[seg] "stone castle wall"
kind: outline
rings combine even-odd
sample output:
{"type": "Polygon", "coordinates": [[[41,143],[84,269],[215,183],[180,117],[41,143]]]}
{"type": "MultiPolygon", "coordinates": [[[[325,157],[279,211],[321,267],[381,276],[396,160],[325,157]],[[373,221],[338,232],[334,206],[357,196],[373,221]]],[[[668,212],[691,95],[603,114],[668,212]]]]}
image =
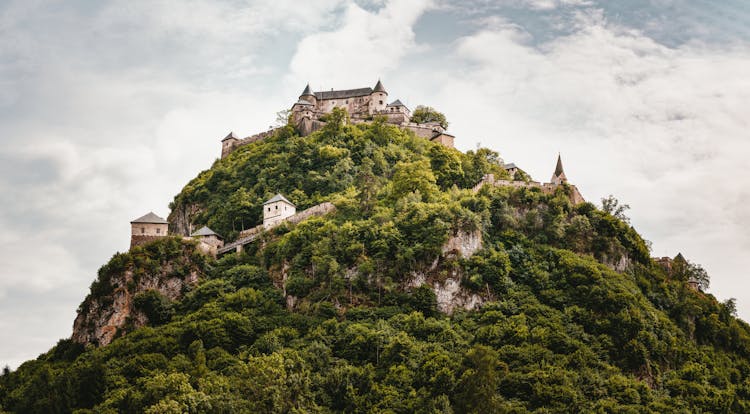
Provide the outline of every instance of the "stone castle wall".
{"type": "Polygon", "coordinates": [[[518,188],[525,187],[532,188],[534,187],[539,188],[544,192],[548,194],[553,193],[556,189],[562,185],[566,185],[571,188],[571,193],[569,197],[572,204],[578,204],[586,201],[585,200],[575,185],[567,183],[563,184],[545,183],[534,181],[525,182],[525,181],[496,180],[493,174],[486,174],[478,184],[473,187],[472,191],[475,193],[479,191],[485,185],[491,185],[499,187],[504,186],[508,186],[518,188]]]}
{"type": "Polygon", "coordinates": [[[166,234],[161,236],[147,236],[135,235],[131,235],[130,249],[134,248],[132,247],[143,245],[154,241],[162,238],[166,236],[166,234]]]}
{"type": "Polygon", "coordinates": [[[263,140],[271,136],[276,133],[279,128],[273,128],[269,130],[242,139],[234,140],[226,140],[222,146],[222,152],[221,157],[222,159],[229,155],[232,152],[239,147],[263,140]]]}

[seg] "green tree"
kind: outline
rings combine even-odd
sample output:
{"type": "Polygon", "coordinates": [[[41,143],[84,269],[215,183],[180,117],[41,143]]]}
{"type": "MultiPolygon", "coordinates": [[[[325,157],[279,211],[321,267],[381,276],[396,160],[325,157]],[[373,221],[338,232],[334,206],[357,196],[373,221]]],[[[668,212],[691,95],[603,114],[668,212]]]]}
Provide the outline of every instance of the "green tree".
{"type": "Polygon", "coordinates": [[[435,123],[439,124],[442,128],[447,129],[449,124],[445,116],[445,115],[431,107],[428,106],[418,105],[412,113],[411,117],[411,121],[418,123],[435,123]]]}

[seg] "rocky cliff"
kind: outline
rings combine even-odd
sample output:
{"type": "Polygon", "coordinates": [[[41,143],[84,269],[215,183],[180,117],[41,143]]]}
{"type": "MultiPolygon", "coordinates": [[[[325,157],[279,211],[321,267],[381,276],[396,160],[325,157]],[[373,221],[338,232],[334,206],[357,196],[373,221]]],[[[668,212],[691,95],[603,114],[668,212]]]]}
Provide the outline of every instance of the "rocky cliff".
{"type": "Polygon", "coordinates": [[[91,292],[79,307],[71,339],[76,342],[84,344],[107,345],[120,334],[147,324],[164,321],[149,321],[157,318],[152,314],[155,306],[168,307],[171,302],[178,300],[189,287],[196,284],[203,273],[205,257],[197,252],[193,242],[172,238],[167,238],[133,249],[129,253],[117,253],[109,263],[100,269],[98,279],[92,284],[91,292]],[[153,304],[153,298],[162,303],[153,304]]]}

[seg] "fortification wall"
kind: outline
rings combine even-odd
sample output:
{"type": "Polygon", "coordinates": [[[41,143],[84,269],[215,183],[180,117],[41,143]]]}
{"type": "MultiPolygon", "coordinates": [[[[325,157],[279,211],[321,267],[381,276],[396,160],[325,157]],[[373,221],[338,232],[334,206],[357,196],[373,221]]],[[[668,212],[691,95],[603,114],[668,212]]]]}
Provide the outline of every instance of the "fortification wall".
{"type": "Polygon", "coordinates": [[[224,158],[239,147],[263,140],[271,136],[276,133],[276,131],[280,129],[280,128],[273,128],[267,131],[263,132],[241,139],[235,141],[231,144],[223,146],[221,158],[224,158]]]}
{"type": "Polygon", "coordinates": [[[500,180],[496,180],[493,174],[487,174],[471,189],[474,193],[478,192],[485,185],[491,185],[499,187],[504,186],[508,186],[516,188],[526,187],[530,188],[534,187],[539,188],[546,193],[553,193],[556,189],[562,185],[566,185],[570,187],[571,191],[570,198],[571,203],[575,205],[586,201],[585,200],[575,185],[567,183],[566,184],[542,183],[535,181],[531,181],[527,182],[523,181],[500,180]]]}
{"type": "MultiPolygon", "coordinates": [[[[329,202],[325,202],[312,207],[311,207],[284,219],[282,222],[288,222],[293,224],[297,224],[313,216],[323,216],[336,210],[335,206],[329,202]]],[[[240,232],[237,240],[258,234],[264,229],[263,224],[240,232]]]]}
{"type": "Polygon", "coordinates": [[[165,234],[161,236],[135,235],[131,235],[130,249],[134,248],[132,247],[143,245],[162,238],[166,236],[165,234]]]}
{"type": "Polygon", "coordinates": [[[329,202],[325,202],[309,208],[292,216],[288,217],[285,221],[296,224],[309,218],[315,216],[322,216],[330,213],[335,210],[335,206],[329,202]]]}

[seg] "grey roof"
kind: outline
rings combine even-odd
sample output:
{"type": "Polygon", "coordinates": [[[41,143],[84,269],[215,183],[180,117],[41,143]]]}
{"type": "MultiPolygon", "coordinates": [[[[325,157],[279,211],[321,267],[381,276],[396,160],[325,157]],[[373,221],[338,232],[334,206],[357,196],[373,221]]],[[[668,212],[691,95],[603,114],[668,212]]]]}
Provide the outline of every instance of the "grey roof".
{"type": "Polygon", "coordinates": [[[313,94],[310,87],[309,83],[308,83],[300,96],[300,97],[305,96],[312,96],[313,94]]]}
{"type": "Polygon", "coordinates": [[[322,91],[314,93],[317,99],[339,99],[355,97],[364,96],[368,96],[374,92],[372,88],[366,87],[368,88],[362,88],[346,90],[340,90],[322,91]]]}
{"type": "Polygon", "coordinates": [[[138,223],[159,224],[168,224],[168,222],[164,219],[158,216],[152,212],[149,212],[149,213],[143,216],[132,221],[130,222],[133,223],[138,223]]]}
{"type": "Polygon", "coordinates": [[[513,163],[508,163],[510,164],[505,164],[504,167],[506,170],[515,168],[519,168],[513,163]]]}
{"type": "Polygon", "coordinates": [[[229,139],[240,139],[232,132],[230,132],[226,137],[222,139],[222,142],[229,139]]]}
{"type": "Polygon", "coordinates": [[[376,84],[373,90],[375,92],[382,92],[387,94],[387,93],[383,85],[379,79],[376,84]]]}
{"type": "Polygon", "coordinates": [[[394,106],[392,107],[402,106],[407,107],[398,99],[397,99],[391,103],[387,105],[389,107],[394,106]]]}
{"type": "Polygon", "coordinates": [[[191,236],[209,236],[213,235],[217,236],[221,238],[221,236],[220,235],[216,233],[208,227],[207,226],[203,226],[203,227],[191,234],[191,236]]]}
{"type": "Polygon", "coordinates": [[[564,173],[560,154],[558,154],[558,156],[556,168],[554,172],[554,176],[559,176],[564,173]]]}
{"type": "Polygon", "coordinates": [[[303,99],[299,99],[295,104],[296,105],[313,105],[313,104],[303,99]]]}
{"type": "Polygon", "coordinates": [[[264,205],[272,203],[279,201],[283,201],[291,205],[296,207],[296,206],[282,195],[280,194],[276,194],[276,195],[264,203],[264,205]]]}

